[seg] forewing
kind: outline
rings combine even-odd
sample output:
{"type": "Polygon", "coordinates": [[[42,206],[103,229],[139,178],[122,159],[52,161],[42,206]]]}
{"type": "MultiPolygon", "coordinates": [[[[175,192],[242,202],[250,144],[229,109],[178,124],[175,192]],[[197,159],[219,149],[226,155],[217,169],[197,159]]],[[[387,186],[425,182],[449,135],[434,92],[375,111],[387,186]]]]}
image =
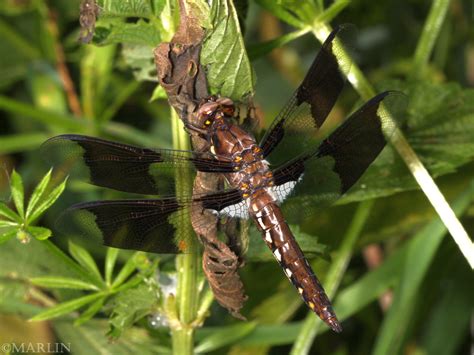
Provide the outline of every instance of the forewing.
{"type": "Polygon", "coordinates": [[[355,31],[354,27],[345,25],[336,28],[328,37],[322,46],[303,81],[284,108],[275,119],[260,143],[264,156],[273,164],[278,165],[288,160],[290,156],[295,156],[306,151],[314,140],[316,131],[321,127],[335,103],[344,85],[345,77],[350,70],[351,62],[342,62],[340,66],[337,59],[341,57],[341,52],[351,47],[355,31]]]}
{"type": "Polygon", "coordinates": [[[208,158],[197,152],[160,149],[153,150],[81,135],[60,135],[47,140],[41,147],[42,155],[51,163],[67,171],[73,171],[94,185],[131,193],[169,195],[175,194],[175,182],[178,174],[186,174],[192,178],[197,171],[221,173],[232,172],[234,167],[233,163],[222,159],[208,158]]]}

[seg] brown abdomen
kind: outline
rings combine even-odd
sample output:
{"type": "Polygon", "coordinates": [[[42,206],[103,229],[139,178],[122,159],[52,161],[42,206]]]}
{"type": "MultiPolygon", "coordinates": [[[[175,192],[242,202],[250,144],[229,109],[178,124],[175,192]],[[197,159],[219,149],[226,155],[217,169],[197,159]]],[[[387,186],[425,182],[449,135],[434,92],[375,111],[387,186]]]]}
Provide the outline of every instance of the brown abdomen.
{"type": "Polygon", "coordinates": [[[286,222],[278,205],[272,202],[265,205],[258,211],[252,213],[252,217],[255,221],[262,234],[264,241],[270,249],[281,266],[289,279],[301,295],[305,303],[326,323],[336,332],[341,332],[342,328],[337,319],[330,302],[322,286],[309,265],[286,222]]]}

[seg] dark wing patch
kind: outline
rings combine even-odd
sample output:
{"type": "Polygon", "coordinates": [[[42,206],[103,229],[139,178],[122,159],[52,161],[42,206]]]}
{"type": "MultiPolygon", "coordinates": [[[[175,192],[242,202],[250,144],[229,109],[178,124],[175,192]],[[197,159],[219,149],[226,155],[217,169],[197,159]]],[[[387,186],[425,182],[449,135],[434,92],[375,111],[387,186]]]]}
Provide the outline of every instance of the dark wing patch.
{"type": "Polygon", "coordinates": [[[260,143],[264,156],[272,163],[277,165],[288,160],[290,153],[294,156],[307,150],[317,130],[321,127],[335,103],[343,87],[345,80],[345,76],[349,71],[351,63],[344,63],[340,66],[337,58],[342,50],[341,45],[346,49],[351,45],[354,29],[350,26],[342,26],[335,29],[328,37],[321,48],[302,83],[290,100],[271,125],[260,143]]]}
{"type": "Polygon", "coordinates": [[[233,172],[234,166],[232,162],[221,159],[207,158],[197,152],[160,149],[153,150],[81,135],[62,135],[51,138],[41,146],[42,155],[54,165],[58,165],[67,171],[73,171],[94,185],[132,193],[168,195],[175,193],[175,183],[176,175],[182,173],[193,175],[196,170],[205,172],[226,173],[233,172]]]}
{"type": "Polygon", "coordinates": [[[388,115],[389,111],[400,122],[399,114],[406,106],[405,96],[396,92],[383,92],[370,100],[354,113],[313,151],[308,152],[274,170],[274,193],[279,201],[285,200],[282,207],[286,217],[290,220],[300,220],[302,216],[313,214],[319,209],[333,203],[355,184],[384,148],[387,142],[386,137],[393,133],[397,125],[388,115]]]}

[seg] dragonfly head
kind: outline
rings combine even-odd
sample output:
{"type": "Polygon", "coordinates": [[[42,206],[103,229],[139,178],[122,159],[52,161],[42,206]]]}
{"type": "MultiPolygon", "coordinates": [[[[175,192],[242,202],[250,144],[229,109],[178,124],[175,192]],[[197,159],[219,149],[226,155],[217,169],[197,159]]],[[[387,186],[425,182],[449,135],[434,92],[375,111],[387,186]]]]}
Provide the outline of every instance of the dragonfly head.
{"type": "Polygon", "coordinates": [[[225,120],[233,117],[235,112],[235,106],[232,100],[228,98],[214,96],[210,96],[203,101],[200,106],[197,113],[198,117],[198,122],[199,128],[204,130],[209,131],[225,123],[225,120]]]}

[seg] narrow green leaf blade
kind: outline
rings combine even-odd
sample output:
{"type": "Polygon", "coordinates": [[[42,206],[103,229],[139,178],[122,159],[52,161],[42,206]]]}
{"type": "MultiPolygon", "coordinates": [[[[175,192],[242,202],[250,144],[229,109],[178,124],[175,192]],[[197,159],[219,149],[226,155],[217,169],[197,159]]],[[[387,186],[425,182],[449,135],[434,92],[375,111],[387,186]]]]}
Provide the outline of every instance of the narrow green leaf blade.
{"type": "Polygon", "coordinates": [[[47,320],[59,317],[74,311],[85,305],[94,301],[100,298],[105,296],[101,293],[96,293],[96,294],[84,296],[79,298],[77,298],[67,302],[59,304],[40,313],[31,318],[30,321],[40,321],[47,320]]]}
{"type": "Polygon", "coordinates": [[[90,280],[94,280],[100,284],[102,284],[102,278],[97,266],[94,260],[88,251],[82,247],[70,241],[69,244],[69,251],[75,260],[83,267],[90,272],[90,280]]]}
{"type": "Polygon", "coordinates": [[[51,277],[38,277],[30,279],[30,282],[35,285],[42,287],[51,288],[64,288],[68,289],[89,290],[98,290],[97,286],[91,283],[82,281],[78,279],[63,277],[49,276],[51,277]]]}
{"type": "Polygon", "coordinates": [[[12,210],[3,202],[0,202],[0,216],[6,217],[6,218],[16,222],[18,223],[22,223],[22,219],[12,210]]]}
{"type": "Polygon", "coordinates": [[[39,240],[45,240],[49,238],[52,234],[51,230],[43,227],[33,226],[31,226],[26,228],[26,230],[30,235],[39,240]]]}
{"type": "Polygon", "coordinates": [[[263,43],[259,43],[251,45],[248,49],[248,53],[250,60],[254,60],[264,56],[269,53],[275,48],[279,48],[292,41],[300,37],[309,32],[309,28],[300,30],[288,33],[269,41],[263,43]]]}
{"type": "Polygon", "coordinates": [[[203,353],[212,351],[236,342],[240,339],[248,335],[254,330],[256,326],[256,322],[249,322],[245,323],[241,323],[237,325],[233,326],[229,326],[216,331],[211,335],[202,340],[195,348],[195,353],[203,353]]]}
{"type": "Polygon", "coordinates": [[[11,229],[5,230],[1,233],[0,234],[0,245],[15,237],[17,233],[18,228],[15,228],[11,229]]]}
{"type": "Polygon", "coordinates": [[[78,326],[90,320],[96,314],[100,311],[105,302],[105,297],[99,299],[93,303],[74,321],[74,325],[78,326]]]}
{"type": "Polygon", "coordinates": [[[30,197],[26,212],[26,219],[28,219],[35,207],[42,197],[50,181],[51,177],[52,169],[50,169],[45,175],[35,189],[30,197]]]}
{"type": "Polygon", "coordinates": [[[297,28],[302,28],[306,25],[301,20],[296,17],[291,13],[283,6],[277,2],[272,0],[257,0],[257,3],[264,8],[283,21],[297,28]]]}
{"type": "Polygon", "coordinates": [[[19,215],[23,220],[24,218],[24,191],[23,182],[21,176],[14,170],[13,170],[11,178],[11,187],[12,197],[16,208],[19,215]]]}
{"type": "MultiPolygon", "coordinates": [[[[446,233],[446,228],[437,217],[432,222],[427,225],[415,236],[408,249],[401,277],[401,282],[395,291],[393,303],[384,321],[376,341],[373,354],[394,354],[398,353],[404,339],[405,332],[408,328],[408,323],[410,319],[410,315],[413,311],[420,286],[437,249],[446,233]]],[[[474,183],[472,183],[469,189],[462,194],[453,204],[454,211],[459,215],[464,209],[468,207],[474,196],[474,183]]]]}
{"type": "Polygon", "coordinates": [[[124,265],[115,279],[112,285],[112,287],[116,287],[120,285],[136,270],[137,266],[135,259],[136,254],[133,255],[124,265]]]}
{"type": "Polygon", "coordinates": [[[34,221],[42,215],[50,206],[56,202],[56,201],[60,196],[64,190],[66,186],[67,180],[67,178],[61,182],[57,187],[52,190],[38,206],[35,210],[31,212],[30,221],[30,222],[34,221]]]}
{"type": "Polygon", "coordinates": [[[107,248],[107,250],[105,262],[105,280],[107,285],[110,285],[113,276],[113,272],[116,261],[119,251],[119,249],[115,248],[107,248]]]}

